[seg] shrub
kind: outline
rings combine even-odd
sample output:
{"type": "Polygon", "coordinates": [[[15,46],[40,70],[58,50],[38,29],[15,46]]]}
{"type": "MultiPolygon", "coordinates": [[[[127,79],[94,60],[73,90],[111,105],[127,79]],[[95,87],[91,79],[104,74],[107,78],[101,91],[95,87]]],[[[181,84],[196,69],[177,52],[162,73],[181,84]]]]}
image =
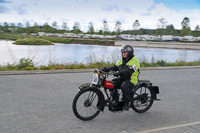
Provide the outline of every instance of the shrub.
{"type": "Polygon", "coordinates": [[[30,69],[30,67],[34,68],[34,64],[32,60],[28,58],[27,59],[23,58],[21,59],[20,60],[19,64],[16,65],[16,68],[19,69],[24,69],[29,67],[30,69]]]}
{"type": "Polygon", "coordinates": [[[58,69],[65,69],[65,66],[63,65],[56,65],[55,67],[56,71],[58,69]]]}
{"type": "Polygon", "coordinates": [[[36,68],[31,66],[28,66],[23,69],[24,70],[36,70],[36,68]]]}
{"type": "Polygon", "coordinates": [[[16,68],[16,66],[12,64],[7,64],[7,66],[3,68],[6,70],[15,70],[16,68]]]}
{"type": "Polygon", "coordinates": [[[157,66],[166,66],[167,62],[163,60],[159,60],[161,61],[158,61],[155,63],[159,65],[157,66]]]}
{"type": "Polygon", "coordinates": [[[42,66],[41,65],[40,70],[50,70],[50,67],[48,66],[42,66]]]}

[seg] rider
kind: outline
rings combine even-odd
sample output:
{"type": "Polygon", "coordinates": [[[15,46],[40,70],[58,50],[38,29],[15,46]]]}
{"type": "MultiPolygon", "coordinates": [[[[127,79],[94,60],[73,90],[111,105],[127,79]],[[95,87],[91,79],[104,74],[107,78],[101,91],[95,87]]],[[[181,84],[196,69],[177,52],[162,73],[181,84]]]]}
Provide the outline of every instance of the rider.
{"type": "Polygon", "coordinates": [[[110,81],[112,82],[115,89],[120,88],[121,88],[123,96],[122,98],[124,105],[122,109],[124,110],[128,110],[129,108],[129,99],[131,99],[130,92],[131,94],[131,89],[138,83],[138,79],[139,73],[140,64],[138,60],[134,55],[134,49],[129,45],[123,45],[120,50],[121,50],[122,56],[122,57],[114,66],[110,67],[106,67],[101,70],[107,72],[108,72],[112,70],[115,71],[119,71],[114,75],[116,76],[120,76],[110,81]]]}

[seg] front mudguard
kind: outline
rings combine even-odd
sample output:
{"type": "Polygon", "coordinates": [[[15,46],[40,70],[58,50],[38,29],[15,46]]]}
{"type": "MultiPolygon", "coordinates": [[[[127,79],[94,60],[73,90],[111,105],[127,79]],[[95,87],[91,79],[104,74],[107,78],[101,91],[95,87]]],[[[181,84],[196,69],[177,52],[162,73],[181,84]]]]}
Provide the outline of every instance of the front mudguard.
{"type": "Polygon", "coordinates": [[[86,84],[84,84],[79,87],[79,92],[82,93],[84,91],[88,91],[92,90],[96,92],[99,97],[98,106],[99,106],[99,110],[103,112],[105,107],[105,98],[101,90],[96,87],[97,86],[92,86],[88,83],[86,84]]]}

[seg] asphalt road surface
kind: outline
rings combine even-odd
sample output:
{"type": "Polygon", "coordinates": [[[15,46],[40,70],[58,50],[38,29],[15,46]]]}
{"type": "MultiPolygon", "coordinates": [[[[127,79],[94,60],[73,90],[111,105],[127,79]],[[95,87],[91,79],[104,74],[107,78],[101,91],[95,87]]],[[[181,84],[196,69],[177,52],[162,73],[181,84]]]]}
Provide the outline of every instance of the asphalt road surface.
{"type": "Polygon", "coordinates": [[[93,120],[85,122],[80,120],[75,117],[72,111],[72,101],[78,89],[81,84],[91,82],[92,72],[76,73],[43,74],[10,75],[0,75],[0,133],[145,133],[149,132],[156,133],[200,133],[200,127],[200,69],[174,69],[170,70],[141,70],[140,79],[147,79],[152,81],[154,85],[158,85],[160,88],[160,93],[158,96],[162,101],[156,101],[148,112],[141,114],[136,113],[132,109],[119,113],[115,113],[109,112],[107,108],[106,108],[104,113],[102,113],[93,120]]]}

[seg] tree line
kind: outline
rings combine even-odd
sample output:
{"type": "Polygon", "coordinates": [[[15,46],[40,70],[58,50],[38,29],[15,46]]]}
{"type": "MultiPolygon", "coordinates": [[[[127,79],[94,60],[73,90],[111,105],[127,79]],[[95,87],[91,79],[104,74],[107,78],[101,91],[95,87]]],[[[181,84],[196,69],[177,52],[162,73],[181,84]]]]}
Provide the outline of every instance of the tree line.
{"type": "MultiPolygon", "coordinates": [[[[153,35],[167,35],[182,36],[186,36],[191,35],[197,37],[195,36],[200,36],[200,27],[198,24],[196,27],[193,31],[191,30],[190,25],[190,19],[186,16],[181,23],[182,28],[181,30],[175,29],[175,28],[172,24],[168,24],[168,23],[165,18],[161,17],[158,21],[157,29],[148,29],[140,28],[140,24],[139,20],[135,20],[133,24],[132,25],[132,29],[130,30],[123,30],[121,27],[122,23],[118,20],[115,24],[113,32],[109,30],[107,21],[103,19],[102,26],[103,28],[97,31],[95,31],[93,22],[89,22],[88,27],[88,31],[85,33],[87,34],[91,34],[110,35],[130,34],[132,35],[146,35],[144,34],[153,35]]],[[[42,32],[51,33],[64,33],[69,32],[77,34],[86,34],[82,31],[81,32],[81,27],[79,22],[74,22],[74,24],[71,31],[70,29],[69,31],[69,27],[67,23],[65,22],[60,26],[63,28],[58,28],[58,24],[55,20],[50,26],[46,21],[46,23],[42,25],[38,25],[36,22],[32,27],[28,21],[24,26],[21,22],[16,25],[13,23],[9,24],[6,22],[0,25],[0,30],[1,32],[14,33],[28,33],[26,34],[42,32]]]]}

